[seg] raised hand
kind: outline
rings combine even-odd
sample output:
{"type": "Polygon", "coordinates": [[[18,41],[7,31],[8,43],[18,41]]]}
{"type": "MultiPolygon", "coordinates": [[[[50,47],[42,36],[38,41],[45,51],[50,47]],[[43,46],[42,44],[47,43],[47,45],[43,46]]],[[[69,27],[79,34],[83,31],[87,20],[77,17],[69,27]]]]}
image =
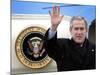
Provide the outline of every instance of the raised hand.
{"type": "Polygon", "coordinates": [[[49,13],[51,17],[51,22],[52,26],[51,26],[53,31],[57,31],[56,30],[61,21],[63,17],[63,16],[64,15],[60,16],[60,7],[59,6],[55,6],[53,7],[51,13],[49,10],[49,13]]]}

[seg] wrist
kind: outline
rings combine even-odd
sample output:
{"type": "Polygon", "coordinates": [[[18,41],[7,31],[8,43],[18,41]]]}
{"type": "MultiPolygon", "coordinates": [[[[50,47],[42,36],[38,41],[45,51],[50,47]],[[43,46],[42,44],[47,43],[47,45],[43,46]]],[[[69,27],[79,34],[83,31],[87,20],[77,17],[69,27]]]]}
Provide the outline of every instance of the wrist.
{"type": "Polygon", "coordinates": [[[53,26],[52,24],[51,29],[53,31],[57,31],[57,26],[53,26]]]}

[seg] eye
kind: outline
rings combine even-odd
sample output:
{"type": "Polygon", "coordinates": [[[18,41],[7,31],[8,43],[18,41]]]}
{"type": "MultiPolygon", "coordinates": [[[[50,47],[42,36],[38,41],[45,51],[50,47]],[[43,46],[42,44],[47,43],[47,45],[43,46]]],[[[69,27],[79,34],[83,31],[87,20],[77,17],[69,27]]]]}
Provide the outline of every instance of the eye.
{"type": "Polygon", "coordinates": [[[83,26],[82,28],[81,26],[80,30],[84,30],[83,26]]]}
{"type": "Polygon", "coordinates": [[[80,29],[76,27],[77,28],[73,28],[76,30],[80,29]]]}

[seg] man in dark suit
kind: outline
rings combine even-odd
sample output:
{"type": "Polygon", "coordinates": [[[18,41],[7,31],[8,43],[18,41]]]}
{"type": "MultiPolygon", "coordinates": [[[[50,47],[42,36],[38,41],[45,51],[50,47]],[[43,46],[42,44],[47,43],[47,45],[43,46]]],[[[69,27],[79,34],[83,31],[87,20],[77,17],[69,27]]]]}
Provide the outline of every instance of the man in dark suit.
{"type": "Polygon", "coordinates": [[[57,28],[63,18],[63,16],[60,16],[60,7],[56,6],[52,8],[52,12],[49,11],[51,18],[51,28],[48,29],[45,35],[45,38],[44,45],[49,56],[55,60],[57,64],[58,71],[65,71],[78,70],[95,69],[95,45],[90,43],[87,38],[86,35],[88,31],[87,24],[86,20],[83,17],[77,16],[72,17],[71,21],[70,22],[70,32],[72,36],[72,38],[70,39],[57,39],[57,28]]]}

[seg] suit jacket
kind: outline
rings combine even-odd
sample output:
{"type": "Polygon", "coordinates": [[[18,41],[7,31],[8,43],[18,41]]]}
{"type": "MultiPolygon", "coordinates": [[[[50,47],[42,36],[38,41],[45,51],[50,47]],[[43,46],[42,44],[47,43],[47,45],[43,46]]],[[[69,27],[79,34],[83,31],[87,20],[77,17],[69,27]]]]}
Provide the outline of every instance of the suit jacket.
{"type": "Polygon", "coordinates": [[[55,35],[52,39],[48,39],[48,30],[45,35],[45,40],[44,45],[47,52],[49,56],[55,60],[57,64],[58,71],[64,71],[79,70],[93,69],[97,68],[94,66],[96,65],[95,62],[95,45],[91,44],[88,40],[89,39],[85,39],[85,40],[82,47],[80,47],[80,45],[76,43],[75,43],[73,39],[57,39],[57,32],[55,35]]]}

